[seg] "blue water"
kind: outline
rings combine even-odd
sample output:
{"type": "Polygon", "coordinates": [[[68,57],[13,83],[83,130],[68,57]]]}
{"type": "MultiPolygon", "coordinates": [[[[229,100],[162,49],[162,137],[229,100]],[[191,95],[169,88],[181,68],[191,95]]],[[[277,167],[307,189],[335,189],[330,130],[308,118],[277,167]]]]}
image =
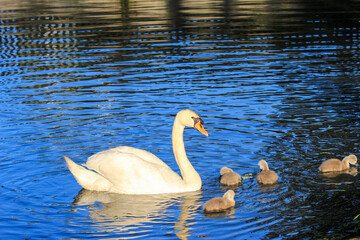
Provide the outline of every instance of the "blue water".
{"type": "Polygon", "coordinates": [[[318,165],[328,158],[342,158],[349,154],[359,155],[360,119],[360,80],[359,76],[360,8],[358,1],[334,2],[310,1],[188,1],[182,0],[156,1],[18,1],[0,5],[0,103],[1,162],[0,239],[86,239],[320,239],[347,239],[360,236],[360,218],[354,219],[359,213],[360,195],[359,174],[344,174],[330,178],[319,174],[318,165]],[[186,129],[184,139],[188,157],[202,178],[203,188],[198,192],[147,196],[131,196],[82,190],[66,167],[62,155],[66,154],[78,163],[83,163],[94,153],[117,146],[126,145],[151,151],[179,173],[171,148],[171,128],[176,112],[189,107],[201,116],[210,135],[208,139],[192,129],[186,129]],[[243,183],[235,189],[236,208],[221,214],[207,215],[202,212],[202,204],[212,197],[221,196],[227,189],[218,182],[219,171],[222,166],[230,167],[243,176],[243,183]],[[259,171],[257,164],[260,159],[266,159],[270,167],[280,175],[279,183],[271,188],[259,187],[254,177],[259,171]]]}

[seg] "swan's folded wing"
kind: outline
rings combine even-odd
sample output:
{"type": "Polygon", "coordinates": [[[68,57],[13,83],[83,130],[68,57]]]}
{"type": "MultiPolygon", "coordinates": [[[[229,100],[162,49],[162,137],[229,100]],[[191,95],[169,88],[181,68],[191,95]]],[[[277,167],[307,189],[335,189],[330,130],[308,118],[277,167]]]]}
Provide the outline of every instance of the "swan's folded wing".
{"type": "Polygon", "coordinates": [[[66,156],[64,156],[65,159],[68,167],[71,172],[79,184],[84,188],[89,190],[100,191],[109,191],[113,185],[112,183],[102,176],[92,171],[88,170],[81,166],[75,163],[69,158],[66,156]]]}
{"type": "Polygon", "coordinates": [[[120,146],[109,150],[121,153],[129,153],[133,154],[137,156],[143,160],[166,167],[168,167],[169,166],[165,163],[159,158],[150,152],[141,149],[125,146],[120,146]]]}
{"type": "Polygon", "coordinates": [[[181,185],[182,181],[181,177],[170,169],[165,163],[160,164],[151,160],[142,158],[138,155],[128,152],[124,153],[115,149],[100,152],[90,157],[86,163],[86,167],[97,172],[112,183],[115,189],[113,191],[124,193],[151,193],[170,192],[173,185],[181,185]]]}

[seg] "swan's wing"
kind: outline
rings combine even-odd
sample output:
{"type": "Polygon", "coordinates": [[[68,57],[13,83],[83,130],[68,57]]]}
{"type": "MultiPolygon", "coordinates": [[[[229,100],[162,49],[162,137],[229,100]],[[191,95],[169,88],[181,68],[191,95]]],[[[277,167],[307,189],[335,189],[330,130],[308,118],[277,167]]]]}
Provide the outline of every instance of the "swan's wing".
{"type": "Polygon", "coordinates": [[[133,154],[146,161],[156,164],[166,167],[168,167],[169,166],[165,163],[159,158],[150,152],[141,149],[125,146],[120,146],[109,150],[115,151],[121,153],[129,153],[133,154]]]}
{"type": "Polygon", "coordinates": [[[150,153],[143,150],[130,148],[130,151],[119,151],[119,148],[116,148],[100,152],[90,157],[85,166],[95,171],[111,182],[114,186],[113,191],[121,193],[154,193],[171,192],[173,187],[180,187],[183,185],[182,178],[168,167],[165,163],[150,153]]]}
{"type": "Polygon", "coordinates": [[[71,172],[79,184],[84,188],[89,190],[102,191],[108,191],[112,188],[113,184],[101,175],[89,170],[88,170],[81,166],[75,163],[69,158],[66,156],[64,156],[65,159],[68,167],[71,172]]]}

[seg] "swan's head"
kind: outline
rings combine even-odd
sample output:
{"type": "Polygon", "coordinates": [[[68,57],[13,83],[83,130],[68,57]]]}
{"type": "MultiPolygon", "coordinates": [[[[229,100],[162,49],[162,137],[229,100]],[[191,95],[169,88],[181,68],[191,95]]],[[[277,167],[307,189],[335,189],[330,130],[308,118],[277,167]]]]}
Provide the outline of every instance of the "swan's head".
{"type": "Polygon", "coordinates": [[[264,160],[260,160],[258,163],[259,166],[261,170],[269,170],[269,168],[267,162],[264,160]]]}
{"type": "Polygon", "coordinates": [[[203,120],[199,117],[200,116],[193,111],[188,109],[185,110],[183,110],[178,113],[176,118],[178,118],[181,123],[185,126],[195,128],[206,136],[210,136],[209,135],[202,125],[204,124],[203,120]]]}

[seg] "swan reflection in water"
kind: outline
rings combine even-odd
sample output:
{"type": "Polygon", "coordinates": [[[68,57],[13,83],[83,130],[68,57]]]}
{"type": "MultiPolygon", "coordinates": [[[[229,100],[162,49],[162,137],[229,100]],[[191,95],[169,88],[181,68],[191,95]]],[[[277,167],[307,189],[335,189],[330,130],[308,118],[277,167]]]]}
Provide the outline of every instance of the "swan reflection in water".
{"type": "Polygon", "coordinates": [[[178,238],[185,239],[191,235],[191,226],[195,223],[187,221],[193,220],[195,215],[203,203],[199,200],[203,197],[201,191],[189,192],[182,193],[142,195],[130,195],[93,191],[82,189],[75,198],[73,203],[73,207],[80,206],[97,206],[88,208],[91,219],[96,222],[97,226],[109,229],[124,231],[134,229],[146,223],[154,222],[161,220],[161,216],[168,215],[169,207],[179,204],[180,212],[178,219],[174,224],[174,231],[178,238]]]}

